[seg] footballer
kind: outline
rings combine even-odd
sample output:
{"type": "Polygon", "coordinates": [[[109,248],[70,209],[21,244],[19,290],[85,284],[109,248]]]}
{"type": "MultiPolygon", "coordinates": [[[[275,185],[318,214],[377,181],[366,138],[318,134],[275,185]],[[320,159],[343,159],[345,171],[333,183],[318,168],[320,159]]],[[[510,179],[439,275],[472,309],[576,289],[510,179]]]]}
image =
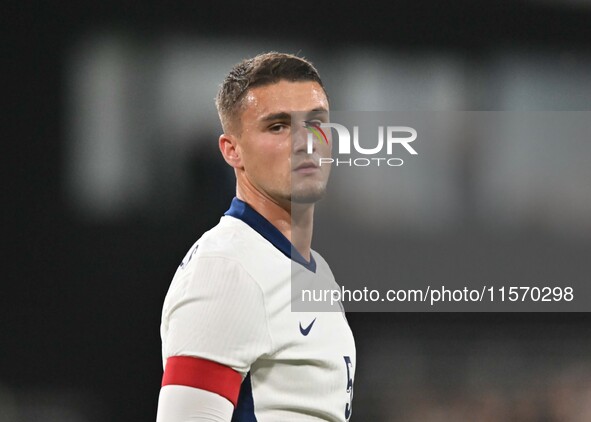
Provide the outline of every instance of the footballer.
{"type": "Polygon", "coordinates": [[[291,282],[294,274],[305,274],[312,283],[337,285],[326,262],[311,246],[315,203],[325,195],[330,166],[319,166],[319,159],[331,155],[329,142],[314,142],[312,153],[307,150],[307,126],[328,121],[329,101],[319,74],[310,62],[296,56],[277,53],[266,53],[238,63],[225,78],[215,100],[224,133],[219,137],[219,147],[225,161],[234,169],[236,177],[236,196],[218,224],[202,236],[187,253],[174,276],[163,306],[161,328],[164,371],[157,412],[157,422],[198,421],[257,421],[261,422],[312,421],[344,422],[350,419],[356,357],[353,335],[342,312],[292,312],[291,282]]]}

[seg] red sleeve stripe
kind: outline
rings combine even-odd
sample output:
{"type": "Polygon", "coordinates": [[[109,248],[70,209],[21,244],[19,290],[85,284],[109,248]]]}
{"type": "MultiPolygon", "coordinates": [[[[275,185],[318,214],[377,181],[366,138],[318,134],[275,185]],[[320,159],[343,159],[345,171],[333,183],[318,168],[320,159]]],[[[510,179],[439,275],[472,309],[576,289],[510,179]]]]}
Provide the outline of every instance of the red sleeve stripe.
{"type": "Polygon", "coordinates": [[[182,385],[201,389],[215,393],[229,400],[236,407],[238,397],[242,380],[240,373],[227,366],[211,361],[205,359],[185,356],[174,356],[167,359],[166,365],[162,381],[162,386],[171,385],[182,385]]]}

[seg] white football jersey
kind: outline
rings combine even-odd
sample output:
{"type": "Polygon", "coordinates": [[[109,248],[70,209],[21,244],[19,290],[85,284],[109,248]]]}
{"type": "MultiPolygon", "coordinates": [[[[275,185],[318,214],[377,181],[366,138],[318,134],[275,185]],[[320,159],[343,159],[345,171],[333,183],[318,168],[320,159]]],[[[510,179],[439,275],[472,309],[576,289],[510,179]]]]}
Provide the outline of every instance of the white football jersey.
{"type": "Polygon", "coordinates": [[[175,274],[164,303],[161,328],[163,361],[165,366],[169,357],[186,356],[212,361],[233,369],[243,376],[232,421],[276,422],[281,421],[321,421],[344,422],[350,419],[355,367],[355,347],[352,333],[343,312],[292,312],[291,280],[299,270],[320,285],[337,285],[327,264],[317,252],[312,251],[310,262],[306,262],[279,230],[243,201],[234,198],[232,205],[216,226],[201,237],[188,252],[175,274]]]}

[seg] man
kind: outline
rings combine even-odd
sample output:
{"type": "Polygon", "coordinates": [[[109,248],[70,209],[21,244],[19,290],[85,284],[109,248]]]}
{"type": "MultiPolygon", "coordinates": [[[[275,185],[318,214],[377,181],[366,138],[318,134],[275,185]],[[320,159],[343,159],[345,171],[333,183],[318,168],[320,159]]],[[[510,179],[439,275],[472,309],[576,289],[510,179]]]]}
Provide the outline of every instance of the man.
{"type": "Polygon", "coordinates": [[[350,418],[355,358],[355,347],[351,331],[341,312],[292,312],[291,281],[305,273],[308,280],[319,285],[336,285],[327,263],[311,247],[314,205],[325,193],[330,167],[319,165],[319,158],[331,156],[328,142],[314,142],[311,155],[307,149],[308,127],[328,121],[329,102],[321,80],[315,68],[302,58],[287,54],[267,53],[237,64],[225,79],[217,96],[216,103],[224,132],[219,139],[219,147],[226,162],[234,168],[237,182],[236,197],[218,225],[203,235],[188,252],[175,275],[164,303],[161,330],[165,368],[158,408],[158,422],[192,421],[326,421],[343,422],[350,418]]]}

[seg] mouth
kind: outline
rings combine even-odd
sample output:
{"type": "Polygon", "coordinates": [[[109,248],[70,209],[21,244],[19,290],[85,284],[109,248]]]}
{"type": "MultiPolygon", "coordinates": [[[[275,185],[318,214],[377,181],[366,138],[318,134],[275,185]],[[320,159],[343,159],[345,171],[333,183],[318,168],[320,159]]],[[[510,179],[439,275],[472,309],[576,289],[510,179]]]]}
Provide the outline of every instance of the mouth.
{"type": "Polygon", "coordinates": [[[313,161],[304,161],[294,168],[294,172],[305,174],[309,173],[313,173],[319,170],[319,166],[313,161]]]}

